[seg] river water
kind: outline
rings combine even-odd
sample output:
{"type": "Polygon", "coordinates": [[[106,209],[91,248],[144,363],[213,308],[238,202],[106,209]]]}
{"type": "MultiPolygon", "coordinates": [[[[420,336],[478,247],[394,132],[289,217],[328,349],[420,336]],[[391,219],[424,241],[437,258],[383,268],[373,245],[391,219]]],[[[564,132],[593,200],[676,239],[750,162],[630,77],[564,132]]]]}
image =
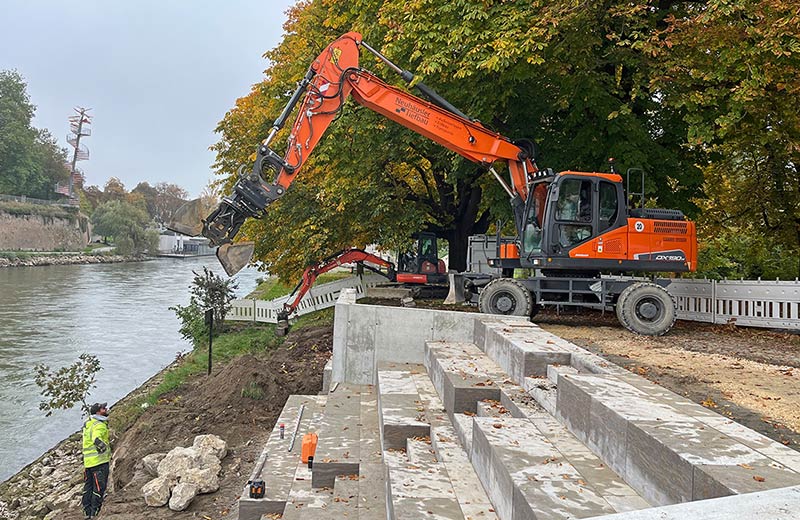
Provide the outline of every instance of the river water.
{"type": "MultiPolygon", "coordinates": [[[[4,480],[81,427],[81,412],[77,409],[56,412],[48,418],[37,407],[42,398],[34,380],[33,366],[40,362],[54,368],[73,363],[81,353],[87,352],[99,358],[102,369],[97,375],[97,384],[90,401],[116,402],[175,359],[177,353],[192,348],[178,333],[179,323],[170,306],[188,303],[193,270],[201,271],[204,264],[217,274],[225,275],[213,256],[189,259],[164,259],[129,263],[7,268],[0,269],[0,481],[4,480]]],[[[256,278],[264,274],[249,268],[239,272],[237,296],[244,296],[256,287],[256,278]]]]}

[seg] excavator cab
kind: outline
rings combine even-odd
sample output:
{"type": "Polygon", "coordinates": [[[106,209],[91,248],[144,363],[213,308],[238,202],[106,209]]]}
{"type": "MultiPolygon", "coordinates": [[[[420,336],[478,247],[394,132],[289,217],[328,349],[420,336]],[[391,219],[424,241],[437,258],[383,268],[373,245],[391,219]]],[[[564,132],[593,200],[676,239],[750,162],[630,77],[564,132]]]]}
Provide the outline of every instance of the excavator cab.
{"type": "Polygon", "coordinates": [[[550,272],[565,271],[595,275],[600,272],[661,271],[681,272],[696,269],[696,242],[694,224],[686,220],[680,210],[628,209],[621,175],[614,173],[580,172],[566,171],[556,174],[544,171],[527,186],[530,195],[527,199],[518,224],[519,236],[515,240],[516,248],[509,247],[510,242],[500,249],[494,266],[509,269],[517,267],[543,269],[550,272]]]}
{"type": "Polygon", "coordinates": [[[447,283],[447,272],[444,261],[438,257],[438,242],[435,234],[427,232],[421,232],[413,235],[416,240],[416,249],[412,251],[399,252],[398,259],[397,281],[402,283],[425,284],[436,284],[447,283]]]}

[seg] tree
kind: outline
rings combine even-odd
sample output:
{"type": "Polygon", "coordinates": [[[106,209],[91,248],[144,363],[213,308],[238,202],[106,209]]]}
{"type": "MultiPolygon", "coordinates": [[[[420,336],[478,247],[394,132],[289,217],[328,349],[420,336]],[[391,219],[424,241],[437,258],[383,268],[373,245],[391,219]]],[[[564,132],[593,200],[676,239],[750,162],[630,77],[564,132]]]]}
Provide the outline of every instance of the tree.
{"type": "Polygon", "coordinates": [[[35,381],[45,399],[39,405],[39,409],[46,412],[48,417],[56,410],[69,410],[80,401],[84,412],[89,413],[89,408],[86,399],[91,389],[95,387],[96,375],[101,368],[100,363],[97,357],[87,353],[80,355],[77,361],[71,365],[62,367],[57,370],[53,371],[46,365],[38,364],[34,367],[35,381]]]}
{"type": "Polygon", "coordinates": [[[231,307],[231,303],[235,297],[234,291],[238,288],[235,278],[222,279],[204,266],[202,273],[193,272],[194,276],[190,291],[191,295],[189,305],[185,306],[178,305],[169,309],[174,310],[182,323],[180,332],[185,339],[192,340],[196,346],[202,341],[208,331],[204,318],[204,314],[206,310],[212,309],[214,314],[214,321],[217,330],[221,329],[225,317],[231,307]]]}
{"type": "Polygon", "coordinates": [[[54,187],[56,183],[67,180],[69,174],[66,164],[66,153],[46,129],[38,130],[32,127],[31,123],[35,108],[30,102],[23,79],[17,72],[2,70],[0,74],[0,193],[23,195],[45,199],[55,199],[54,187]]]}
{"type": "Polygon", "coordinates": [[[127,202],[116,200],[112,200],[97,207],[92,215],[92,221],[95,232],[105,237],[113,237],[118,252],[122,254],[140,254],[146,252],[153,252],[157,249],[158,241],[158,231],[149,227],[150,219],[146,211],[127,202]]]}
{"type": "MultiPolygon", "coordinates": [[[[608,156],[619,156],[621,167],[640,166],[650,170],[648,191],[668,205],[676,205],[691,213],[697,210],[689,200],[698,193],[700,178],[689,151],[682,148],[686,126],[676,109],[665,110],[649,87],[652,56],[635,46],[670,15],[670,9],[632,10],[623,2],[574,6],[573,2],[430,1],[426,2],[397,2],[365,0],[356,3],[311,1],[290,9],[285,40],[266,55],[272,62],[266,79],[235,105],[218,127],[217,170],[231,181],[238,166],[249,161],[250,154],[312,60],[325,45],[347,30],[359,30],[368,42],[411,70],[462,110],[509,137],[534,137],[543,151],[539,165],[562,169],[604,170],[608,156]]],[[[485,170],[368,110],[349,102],[304,166],[304,172],[281,201],[270,208],[268,221],[248,224],[243,233],[257,241],[256,255],[273,272],[292,277],[310,261],[341,248],[376,243],[388,248],[401,245],[413,231],[427,229],[448,240],[451,268],[465,268],[467,236],[485,231],[497,219],[509,220],[510,210],[505,193],[485,170]]],[[[361,64],[393,82],[397,77],[365,52],[361,64]]],[[[272,142],[282,142],[283,133],[272,142]]]]}
{"type": "Polygon", "coordinates": [[[769,253],[763,263],[746,268],[743,276],[776,276],[791,278],[800,275],[800,133],[800,112],[796,109],[800,89],[800,13],[794,3],[778,0],[712,0],[697,8],[689,16],[671,18],[663,30],[654,37],[653,51],[663,59],[661,75],[653,79],[663,93],[665,103],[685,112],[688,124],[688,145],[702,154],[702,163],[704,197],[697,200],[703,211],[700,222],[706,243],[715,250],[708,254],[725,256],[730,263],[740,263],[731,253],[740,249],[729,244],[754,244],[747,254],[755,257],[763,246],[769,253]],[[782,250],[784,258],[793,258],[796,262],[776,262],[782,250]]]}

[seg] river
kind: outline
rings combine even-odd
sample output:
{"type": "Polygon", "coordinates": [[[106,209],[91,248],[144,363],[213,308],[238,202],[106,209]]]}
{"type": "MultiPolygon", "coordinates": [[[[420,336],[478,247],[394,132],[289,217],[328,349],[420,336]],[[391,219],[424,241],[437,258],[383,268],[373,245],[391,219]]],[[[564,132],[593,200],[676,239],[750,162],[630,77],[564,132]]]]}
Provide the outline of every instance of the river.
{"type": "MultiPolygon", "coordinates": [[[[143,262],[104,264],[8,268],[0,269],[0,482],[9,477],[81,426],[81,412],[77,409],[56,412],[48,418],[37,408],[42,397],[34,380],[34,364],[43,363],[53,368],[71,364],[83,352],[98,356],[102,367],[90,401],[116,402],[174,360],[177,353],[192,348],[178,333],[179,323],[170,306],[188,303],[193,270],[201,271],[204,264],[217,274],[225,275],[213,256],[189,259],[161,259],[143,262]]],[[[247,295],[256,285],[256,278],[265,274],[249,268],[239,272],[237,296],[247,295]]]]}

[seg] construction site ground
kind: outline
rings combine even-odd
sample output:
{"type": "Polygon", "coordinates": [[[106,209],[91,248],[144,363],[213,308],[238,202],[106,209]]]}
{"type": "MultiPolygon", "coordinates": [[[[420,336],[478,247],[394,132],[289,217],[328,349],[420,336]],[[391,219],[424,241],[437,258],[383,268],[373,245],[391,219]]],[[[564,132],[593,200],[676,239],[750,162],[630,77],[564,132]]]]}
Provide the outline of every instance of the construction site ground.
{"type": "MultiPolygon", "coordinates": [[[[115,445],[116,470],[113,476],[114,489],[105,502],[103,518],[119,520],[181,518],[235,518],[235,502],[288,395],[317,393],[321,389],[323,367],[330,356],[333,328],[332,322],[292,332],[281,349],[238,358],[215,371],[211,378],[197,377],[167,396],[164,401],[141,416],[115,445]],[[152,508],[145,506],[140,489],[146,480],[135,479],[135,468],[144,455],[190,444],[194,436],[201,433],[211,433],[223,436],[232,452],[224,461],[220,489],[215,493],[198,496],[186,512],[176,513],[166,508],[152,508]],[[253,399],[243,388],[252,386],[253,381],[265,394],[259,399],[253,399]]],[[[585,311],[562,313],[543,311],[535,320],[543,328],[717,411],[797,450],[800,437],[800,336],[770,331],[684,322],[679,322],[667,336],[655,338],[635,336],[620,327],[612,314],[585,311]]],[[[70,520],[83,518],[76,508],[60,517],[70,520]]],[[[436,303],[419,302],[419,306],[445,308],[436,303]]]]}

